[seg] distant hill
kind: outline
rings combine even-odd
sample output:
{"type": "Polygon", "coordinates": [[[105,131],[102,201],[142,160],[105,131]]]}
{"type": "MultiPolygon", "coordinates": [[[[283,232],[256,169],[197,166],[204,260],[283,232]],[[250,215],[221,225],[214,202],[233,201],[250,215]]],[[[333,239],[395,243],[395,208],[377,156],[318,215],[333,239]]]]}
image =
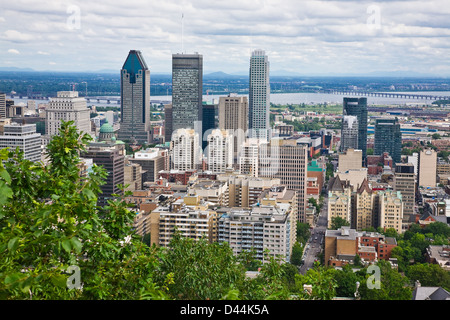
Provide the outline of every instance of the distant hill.
{"type": "Polygon", "coordinates": [[[30,68],[26,68],[10,67],[0,67],[0,71],[23,71],[30,72],[35,71],[34,69],[30,68]]]}

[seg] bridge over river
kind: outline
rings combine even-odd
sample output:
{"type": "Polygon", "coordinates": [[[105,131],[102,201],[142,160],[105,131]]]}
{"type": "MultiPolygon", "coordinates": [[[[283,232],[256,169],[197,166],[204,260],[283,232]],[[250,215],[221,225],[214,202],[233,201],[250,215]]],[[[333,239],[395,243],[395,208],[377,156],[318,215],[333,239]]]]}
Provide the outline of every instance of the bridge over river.
{"type": "Polygon", "coordinates": [[[439,100],[450,100],[450,96],[436,95],[431,94],[413,93],[414,92],[409,93],[381,92],[358,91],[350,90],[337,90],[331,89],[329,90],[324,90],[324,93],[333,94],[338,94],[350,96],[366,96],[379,97],[394,98],[407,99],[430,100],[434,101],[439,100]]]}

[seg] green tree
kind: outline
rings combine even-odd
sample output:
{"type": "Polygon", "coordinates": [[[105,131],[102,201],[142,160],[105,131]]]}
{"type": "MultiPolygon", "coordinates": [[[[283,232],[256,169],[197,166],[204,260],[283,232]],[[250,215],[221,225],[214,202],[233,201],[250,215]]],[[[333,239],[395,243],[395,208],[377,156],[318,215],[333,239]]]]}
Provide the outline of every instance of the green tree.
{"type": "Polygon", "coordinates": [[[440,286],[450,292],[450,272],[443,269],[437,264],[430,264],[426,263],[420,264],[421,263],[409,266],[406,273],[408,277],[412,282],[418,280],[422,286],[440,286]]]}
{"type": "Polygon", "coordinates": [[[316,262],[314,265],[314,267],[308,270],[305,275],[296,274],[296,291],[299,296],[303,299],[320,300],[330,300],[336,296],[337,283],[333,276],[334,274],[332,269],[327,269],[316,262]],[[312,285],[312,291],[309,293],[304,291],[304,285],[312,285]]]}
{"type": "Polygon", "coordinates": [[[331,220],[331,229],[333,230],[337,230],[343,226],[349,226],[350,224],[348,221],[340,217],[332,217],[331,220]]]}
{"type": "MultiPolygon", "coordinates": [[[[88,177],[79,177],[79,153],[90,140],[90,136],[79,134],[71,122],[63,122],[58,136],[54,137],[47,146],[49,165],[31,162],[23,158],[23,153],[17,150],[8,152],[8,160],[0,171],[1,181],[0,188],[7,188],[5,195],[0,198],[3,205],[0,218],[0,298],[5,299],[139,299],[145,295],[149,298],[162,299],[166,297],[164,291],[157,287],[152,279],[152,274],[157,262],[155,254],[134,235],[131,224],[134,214],[127,209],[125,203],[120,199],[113,200],[103,209],[96,207],[97,195],[107,173],[103,168],[94,165],[92,172],[88,177]],[[75,282],[70,283],[71,267],[81,270],[80,283],[75,282]]],[[[6,153],[2,149],[1,155],[4,159],[6,153]]]]}
{"type": "Polygon", "coordinates": [[[297,266],[300,266],[301,264],[303,252],[303,248],[301,244],[298,242],[296,242],[292,248],[291,263],[297,266]]]}
{"type": "Polygon", "coordinates": [[[375,286],[369,286],[368,283],[373,283],[372,277],[376,275],[367,271],[365,281],[362,282],[359,289],[361,300],[411,300],[412,296],[412,290],[409,284],[409,279],[401,274],[396,270],[392,268],[389,262],[383,260],[379,260],[376,265],[379,269],[379,273],[380,277],[379,282],[379,289],[375,286]]]}
{"type": "Polygon", "coordinates": [[[174,299],[187,300],[204,300],[208,299],[215,300],[219,299],[226,295],[231,289],[236,289],[242,292],[242,288],[245,277],[245,269],[243,265],[238,263],[237,258],[227,243],[210,243],[204,239],[196,240],[182,236],[177,231],[170,242],[169,248],[160,251],[161,264],[159,268],[157,279],[161,285],[168,277],[172,277],[173,281],[168,286],[170,296],[174,299]]]}

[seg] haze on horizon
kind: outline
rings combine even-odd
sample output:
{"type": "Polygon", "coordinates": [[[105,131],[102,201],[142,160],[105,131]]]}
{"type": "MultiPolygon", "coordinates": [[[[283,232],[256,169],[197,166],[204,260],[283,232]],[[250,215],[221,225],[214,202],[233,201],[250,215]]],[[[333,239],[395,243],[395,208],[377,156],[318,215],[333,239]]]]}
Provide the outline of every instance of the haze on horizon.
{"type": "Polygon", "coordinates": [[[24,0],[10,1],[2,0],[0,16],[0,67],[16,67],[52,71],[81,71],[120,70],[129,50],[141,50],[152,73],[171,73],[171,55],[182,51],[186,53],[198,52],[204,56],[204,73],[220,71],[232,74],[247,74],[251,50],[263,49],[269,57],[272,72],[280,72],[312,75],[343,74],[355,74],[379,72],[405,72],[450,76],[450,2],[446,0],[417,1],[413,0],[392,1],[384,0],[365,1],[349,0],[332,1],[304,0],[274,1],[270,0],[218,1],[195,0],[191,1],[154,1],[138,0],[127,2],[116,0],[91,2],[78,0],[58,0],[38,1],[24,0]]]}

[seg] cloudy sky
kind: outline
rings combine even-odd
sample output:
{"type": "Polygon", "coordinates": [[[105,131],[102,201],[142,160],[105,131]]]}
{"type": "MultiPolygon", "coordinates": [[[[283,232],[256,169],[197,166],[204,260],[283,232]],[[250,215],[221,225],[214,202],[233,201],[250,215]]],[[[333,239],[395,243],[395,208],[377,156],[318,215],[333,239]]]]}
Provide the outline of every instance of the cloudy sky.
{"type": "Polygon", "coordinates": [[[406,71],[450,76],[450,0],[361,1],[295,0],[274,1],[270,0],[187,0],[183,1],[165,0],[108,0],[94,1],[68,0],[0,0],[0,67],[17,67],[59,71],[120,70],[129,50],[141,50],[152,72],[171,73],[171,54],[181,52],[184,48],[185,53],[200,52],[204,57],[204,73],[217,71],[245,74],[248,69],[251,50],[262,49],[268,54],[272,71],[283,71],[304,74],[333,74],[390,71],[406,71]]]}

